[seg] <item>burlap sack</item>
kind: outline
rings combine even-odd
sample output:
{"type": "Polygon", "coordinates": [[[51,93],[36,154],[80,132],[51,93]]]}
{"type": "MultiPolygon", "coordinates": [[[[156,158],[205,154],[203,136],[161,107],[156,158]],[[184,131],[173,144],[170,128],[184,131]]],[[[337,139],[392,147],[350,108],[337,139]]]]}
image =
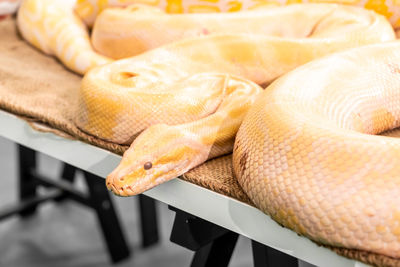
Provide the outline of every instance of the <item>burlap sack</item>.
{"type": "MultiPolygon", "coordinates": [[[[47,127],[40,127],[41,130],[50,131],[68,138],[78,139],[119,154],[123,153],[128,147],[106,142],[81,131],[73,124],[74,108],[81,77],[69,72],[56,59],[44,55],[24,42],[17,33],[15,18],[6,18],[0,22],[0,108],[9,112],[23,117],[31,122],[40,123],[47,127]]],[[[247,203],[251,205],[251,201],[241,189],[233,175],[231,155],[209,161],[185,174],[183,179],[214,191],[247,203]]],[[[400,266],[400,260],[372,253],[341,248],[328,247],[339,254],[344,256],[378,266],[391,267],[400,266]]]]}

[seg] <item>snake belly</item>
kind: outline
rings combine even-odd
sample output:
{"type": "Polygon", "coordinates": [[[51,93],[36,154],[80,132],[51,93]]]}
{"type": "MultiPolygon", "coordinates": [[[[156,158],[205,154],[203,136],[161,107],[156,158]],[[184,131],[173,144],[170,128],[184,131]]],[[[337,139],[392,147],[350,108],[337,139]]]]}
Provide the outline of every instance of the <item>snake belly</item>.
{"type": "Polygon", "coordinates": [[[262,92],[246,116],[237,134],[233,156],[234,171],[241,186],[256,206],[284,226],[321,243],[379,253],[396,258],[400,257],[400,138],[374,135],[400,126],[400,42],[367,46],[332,55],[305,65],[282,77],[262,92]]]}

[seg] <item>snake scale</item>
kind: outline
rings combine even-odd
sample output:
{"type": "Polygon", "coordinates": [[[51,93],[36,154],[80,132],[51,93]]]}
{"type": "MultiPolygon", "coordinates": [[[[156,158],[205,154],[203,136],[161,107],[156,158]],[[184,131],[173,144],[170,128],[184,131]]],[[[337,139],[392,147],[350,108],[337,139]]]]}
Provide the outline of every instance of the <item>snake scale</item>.
{"type": "MultiPolygon", "coordinates": [[[[325,244],[375,252],[394,257],[400,257],[400,179],[400,140],[392,137],[374,136],[380,132],[400,126],[400,43],[394,41],[394,32],[388,21],[374,12],[356,7],[331,4],[302,4],[258,9],[228,14],[167,14],[153,8],[135,5],[125,9],[106,10],[106,5],[131,1],[78,1],[44,0],[24,0],[18,14],[18,26],[23,36],[32,44],[46,53],[55,55],[70,69],[85,75],[81,85],[75,123],[86,132],[112,142],[131,145],[124,155],[120,164],[107,178],[107,187],[115,193],[126,196],[137,194],[178,176],[209,159],[233,151],[234,172],[243,189],[259,208],[281,224],[301,234],[325,244]],[[255,32],[238,28],[238,33],[232,33],[232,25],[241,25],[245,20],[255,32]],[[140,24],[143,30],[131,30],[130,21],[140,24]],[[152,28],[151,22],[158,17],[164,22],[152,28]],[[91,39],[83,21],[94,30],[91,39]],[[113,32],[109,25],[113,21],[120,27],[113,32]],[[281,17],[287,18],[286,23],[275,23],[281,17]],[[104,9],[99,16],[104,22],[93,20],[104,9]],[[114,32],[120,33],[122,41],[115,37],[114,32]],[[329,55],[348,48],[353,49],[329,55]],[[261,23],[267,26],[256,28],[261,23]]],[[[139,2],[160,7],[170,13],[176,13],[207,10],[190,1],[181,6],[172,1],[146,1],[139,2]],[[198,8],[190,10],[191,3],[198,8]]],[[[218,11],[232,11],[254,7],[253,1],[221,2],[218,11]]],[[[375,8],[389,18],[396,27],[398,6],[386,6],[384,2],[375,1],[375,8]]]]}

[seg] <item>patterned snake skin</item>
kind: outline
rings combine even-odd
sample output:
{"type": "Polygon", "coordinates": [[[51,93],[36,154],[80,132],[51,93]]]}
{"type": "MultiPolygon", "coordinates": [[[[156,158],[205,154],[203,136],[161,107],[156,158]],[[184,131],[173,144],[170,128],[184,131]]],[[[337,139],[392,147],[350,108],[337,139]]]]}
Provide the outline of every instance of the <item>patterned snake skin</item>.
{"type": "Polygon", "coordinates": [[[237,135],[233,157],[235,173],[243,189],[260,209],[285,226],[322,243],[375,252],[398,258],[400,253],[400,138],[373,135],[400,126],[400,42],[393,42],[349,50],[304,65],[278,80],[264,91],[246,116],[237,135]]]}
{"type": "Polygon", "coordinates": [[[126,6],[132,4],[145,4],[151,6],[159,7],[169,13],[186,13],[233,12],[242,10],[255,9],[262,7],[267,7],[273,5],[283,5],[299,3],[335,3],[349,5],[358,6],[373,10],[389,19],[395,29],[400,28],[400,5],[397,1],[383,0],[216,0],[214,1],[200,0],[118,0],[77,0],[76,11],[85,22],[89,25],[93,24],[97,16],[101,11],[110,6],[126,6]]]}
{"type": "MultiPolygon", "coordinates": [[[[395,42],[356,49],[327,57],[295,69],[299,66],[322,56],[348,48],[394,40],[394,32],[388,21],[374,12],[355,7],[330,4],[299,4],[231,14],[202,14],[168,15],[148,7],[137,7],[123,11],[137,14],[135,20],[154,20],[156,11],[168,21],[184,17],[179,23],[160,23],[156,30],[144,22],[143,30],[132,34],[141,40],[140,47],[130,53],[139,55],[104,64],[125,55],[116,55],[122,48],[108,50],[106,57],[93,49],[86,27],[74,10],[89,24],[108,3],[104,1],[80,1],[76,7],[73,0],[66,6],[62,0],[24,0],[18,15],[18,24],[23,36],[34,45],[47,53],[56,55],[69,68],[79,73],[86,73],[82,81],[76,124],[84,131],[112,142],[128,144],[136,137],[120,164],[107,178],[107,187],[115,193],[126,196],[137,194],[178,176],[209,159],[232,151],[235,135],[240,127],[234,151],[234,169],[240,184],[257,206],[280,223],[302,234],[326,244],[362,249],[400,258],[400,215],[396,176],[399,172],[399,140],[371,135],[399,126],[400,110],[398,83],[400,44],[395,42]],[[180,36],[168,41],[168,26],[193,23],[195,30],[188,38],[180,36]],[[255,32],[229,33],[235,23],[241,24],[241,19],[254,22],[255,32]],[[210,26],[195,21],[200,15],[210,19],[210,26]],[[257,30],[258,20],[271,27],[257,30]],[[268,84],[283,75],[263,92],[260,86],[268,84]],[[275,23],[287,15],[285,23],[275,23]],[[153,44],[155,38],[161,39],[159,44],[153,44]],[[162,46],[143,53],[146,49],[162,46]]],[[[169,12],[190,12],[189,5],[171,5],[173,1],[154,4],[169,12]]],[[[99,44],[106,43],[107,23],[98,24],[93,28],[98,32],[99,44]]],[[[253,7],[254,2],[246,1],[238,9],[253,7]]],[[[391,21],[396,26],[396,12],[391,10],[391,21]]],[[[105,21],[110,21],[111,14],[104,10],[105,21]]],[[[227,6],[218,2],[219,10],[228,10],[227,6]]],[[[137,45],[129,41],[121,46],[137,45]]],[[[121,26],[121,33],[130,28],[121,26]]]]}

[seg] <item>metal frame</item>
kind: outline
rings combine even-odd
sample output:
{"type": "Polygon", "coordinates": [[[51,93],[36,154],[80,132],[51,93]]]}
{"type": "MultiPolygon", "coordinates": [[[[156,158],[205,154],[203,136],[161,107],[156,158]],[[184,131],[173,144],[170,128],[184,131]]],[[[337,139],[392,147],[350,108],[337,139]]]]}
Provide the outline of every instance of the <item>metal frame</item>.
{"type": "Polygon", "coordinates": [[[176,212],[173,227],[171,232],[170,241],[195,252],[190,266],[193,267],[214,267],[212,266],[224,267],[228,266],[239,235],[231,231],[212,223],[173,207],[169,206],[170,209],[176,212]]]}
{"type": "MultiPolygon", "coordinates": [[[[239,235],[236,233],[171,206],[168,207],[176,213],[170,239],[170,241],[195,252],[190,267],[212,267],[214,266],[223,267],[228,266],[238,239],[239,235]]],[[[298,262],[297,258],[291,256],[252,240],[253,262],[255,267],[278,267],[282,266],[289,267],[298,267],[298,262]]]]}
{"type": "Polygon", "coordinates": [[[138,196],[139,198],[138,204],[139,206],[140,216],[140,220],[142,247],[145,248],[153,245],[157,243],[159,239],[158,225],[157,224],[158,222],[156,209],[155,200],[145,195],[142,194],[138,196]]]}
{"type": "MultiPolygon", "coordinates": [[[[3,208],[0,212],[0,220],[5,219],[13,215],[19,215],[23,218],[34,214],[40,204],[50,200],[59,201],[70,199],[90,208],[96,213],[101,230],[112,262],[116,263],[129,257],[131,253],[126,241],[111,199],[104,183],[104,179],[91,173],[81,170],[87,185],[88,193],[86,194],[76,189],[73,184],[77,168],[65,163],[62,172],[61,179],[57,180],[49,178],[37,172],[36,151],[18,144],[18,181],[19,203],[3,208]],[[40,186],[51,189],[44,194],[38,194],[36,189],[40,186]]],[[[158,242],[158,231],[156,213],[155,201],[149,197],[141,196],[139,198],[141,224],[142,242],[143,247],[148,247],[158,242]]]]}
{"type": "MultiPolygon", "coordinates": [[[[145,192],[144,195],[173,206],[244,236],[304,261],[308,262],[317,266],[334,267],[367,267],[367,265],[355,260],[340,256],[330,249],[318,245],[305,237],[301,236],[290,230],[282,227],[261,211],[247,204],[204,188],[181,179],[174,179],[145,192]]],[[[121,156],[95,146],[76,140],[67,139],[56,135],[35,130],[25,121],[7,112],[0,110],[0,124],[8,126],[0,128],[0,136],[19,144],[23,145],[84,170],[104,178],[120,163],[121,156]]]]}
{"type": "Polygon", "coordinates": [[[277,267],[281,266],[290,267],[299,267],[298,259],[289,255],[262,244],[253,240],[252,241],[252,245],[253,259],[254,267],[277,267]]]}

